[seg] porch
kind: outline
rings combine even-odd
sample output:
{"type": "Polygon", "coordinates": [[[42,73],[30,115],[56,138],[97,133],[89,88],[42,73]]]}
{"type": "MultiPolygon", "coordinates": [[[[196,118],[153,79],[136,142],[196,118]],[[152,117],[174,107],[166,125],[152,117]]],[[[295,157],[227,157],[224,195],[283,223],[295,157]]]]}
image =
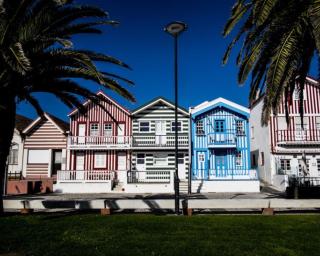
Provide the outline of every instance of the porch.
{"type": "MultiPolygon", "coordinates": [[[[145,135],[147,136],[141,135],[134,135],[132,138],[132,147],[141,148],[174,148],[175,146],[175,136],[163,135],[145,135]]],[[[186,136],[180,136],[182,135],[178,136],[178,147],[187,149],[189,145],[189,138],[186,134],[186,136]]]]}
{"type": "Polygon", "coordinates": [[[69,136],[68,139],[68,149],[80,149],[78,150],[87,149],[120,149],[129,148],[131,144],[131,136],[69,136]]]}

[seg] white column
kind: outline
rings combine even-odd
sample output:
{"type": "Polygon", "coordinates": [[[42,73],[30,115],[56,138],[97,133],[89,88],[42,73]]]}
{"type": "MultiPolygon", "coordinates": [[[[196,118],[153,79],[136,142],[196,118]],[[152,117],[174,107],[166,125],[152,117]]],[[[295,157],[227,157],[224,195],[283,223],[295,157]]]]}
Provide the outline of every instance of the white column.
{"type": "Polygon", "coordinates": [[[62,159],[61,170],[66,170],[68,165],[68,156],[67,152],[69,152],[69,150],[63,149],[62,150],[62,159]]]}
{"type": "Polygon", "coordinates": [[[23,155],[22,170],[22,176],[25,177],[27,176],[27,170],[28,154],[28,149],[23,149],[23,155]]]}
{"type": "Polygon", "coordinates": [[[52,167],[52,158],[53,160],[52,155],[52,149],[48,149],[49,153],[48,151],[49,156],[48,167],[48,175],[49,179],[51,177],[52,169],[51,171],[52,167]]]}

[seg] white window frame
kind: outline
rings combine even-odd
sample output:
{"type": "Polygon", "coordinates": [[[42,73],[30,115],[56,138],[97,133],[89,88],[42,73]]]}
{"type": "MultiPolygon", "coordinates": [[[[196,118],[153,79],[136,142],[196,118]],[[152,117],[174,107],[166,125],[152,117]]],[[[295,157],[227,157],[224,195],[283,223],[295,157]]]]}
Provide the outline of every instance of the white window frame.
{"type": "Polygon", "coordinates": [[[49,164],[50,159],[49,154],[49,150],[47,149],[29,149],[28,152],[28,158],[27,163],[30,164],[49,164]],[[33,160],[36,158],[38,160],[33,160]]]}
{"type": "Polygon", "coordinates": [[[113,135],[113,128],[112,123],[104,123],[104,136],[107,137],[112,137],[113,135]],[[108,125],[108,129],[106,129],[107,127],[108,125]]]}
{"type": "Polygon", "coordinates": [[[244,120],[236,120],[236,135],[239,136],[243,136],[247,135],[245,133],[245,129],[244,120]],[[242,128],[240,129],[238,131],[238,128],[242,128]],[[238,124],[241,124],[239,127],[238,124]]]}
{"type": "MultiPolygon", "coordinates": [[[[178,127],[177,125],[178,129],[178,132],[181,132],[182,130],[182,122],[181,121],[177,121],[178,127]]],[[[175,132],[175,121],[172,121],[171,124],[171,132],[175,132]]]]}
{"type": "Polygon", "coordinates": [[[204,126],[204,120],[197,120],[196,123],[196,135],[200,136],[205,135],[204,126]]]}
{"type": "Polygon", "coordinates": [[[89,126],[90,130],[90,136],[94,136],[95,137],[99,136],[99,130],[100,126],[99,128],[99,123],[90,123],[90,128],[89,126]],[[96,126],[95,130],[94,128],[93,130],[93,126],[96,126]]]}
{"type": "Polygon", "coordinates": [[[97,168],[107,168],[107,160],[106,162],[107,157],[106,152],[95,152],[94,155],[94,166],[95,170],[97,168]]]}
{"type": "Polygon", "coordinates": [[[144,133],[150,133],[151,131],[151,125],[150,121],[139,121],[139,132],[144,133]],[[147,126],[141,126],[142,123],[148,123],[148,127],[148,131],[141,131],[141,128],[146,128],[147,126]]]}
{"type": "Polygon", "coordinates": [[[9,161],[8,161],[10,165],[18,165],[19,151],[19,145],[17,144],[13,144],[10,149],[9,157],[9,161]]]}

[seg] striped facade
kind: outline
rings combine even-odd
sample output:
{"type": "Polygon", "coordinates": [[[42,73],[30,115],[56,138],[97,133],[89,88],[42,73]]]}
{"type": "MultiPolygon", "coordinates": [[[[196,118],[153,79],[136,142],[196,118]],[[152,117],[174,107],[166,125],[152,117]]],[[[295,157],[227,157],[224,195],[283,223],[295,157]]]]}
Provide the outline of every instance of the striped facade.
{"type": "Polygon", "coordinates": [[[102,92],[97,93],[105,97],[105,101],[100,101],[104,108],[104,109],[88,100],[84,105],[86,109],[85,113],[81,113],[77,110],[75,110],[69,114],[70,120],[70,130],[68,148],[69,159],[68,168],[71,170],[77,170],[79,169],[79,156],[81,156],[82,165],[80,168],[82,170],[96,170],[115,171],[119,170],[119,157],[120,155],[125,157],[125,163],[122,163],[121,171],[130,169],[130,151],[126,148],[122,148],[120,144],[115,144],[122,140],[129,145],[129,140],[131,136],[131,132],[132,128],[130,112],[102,92]],[[97,166],[95,158],[97,154],[103,154],[104,164],[97,166]],[[79,145],[75,148],[70,148],[70,139],[75,138],[79,145]],[[96,130],[94,135],[91,134],[92,124],[96,124],[96,130]],[[88,145],[81,144],[81,140],[89,142],[88,145]],[[80,126],[84,127],[84,132],[80,134],[80,126]],[[105,128],[108,124],[108,134],[105,134],[105,128]]]}
{"type": "Polygon", "coordinates": [[[24,174],[23,176],[27,178],[46,178],[54,176],[53,170],[54,166],[54,152],[58,152],[59,156],[59,161],[60,167],[64,166],[66,159],[66,148],[67,144],[66,129],[65,130],[66,124],[60,125],[64,122],[59,119],[59,124],[55,121],[58,119],[51,116],[45,113],[44,117],[40,117],[37,119],[28,127],[23,132],[25,137],[24,146],[24,166],[23,170],[24,174]]]}
{"type": "Polygon", "coordinates": [[[249,121],[249,110],[236,104],[221,98],[209,102],[205,102],[191,109],[192,167],[192,171],[193,179],[202,179],[206,180],[217,179],[228,179],[249,177],[249,170],[251,165],[250,160],[249,121]]]}
{"type": "MultiPolygon", "coordinates": [[[[133,139],[132,144],[132,170],[143,171],[157,171],[162,170],[171,171],[175,171],[175,153],[174,149],[175,127],[174,122],[175,118],[174,105],[164,98],[157,98],[133,111],[132,120],[132,135],[133,139]]],[[[181,108],[178,108],[178,146],[179,150],[178,159],[178,175],[181,180],[188,180],[189,157],[188,155],[189,141],[189,115],[187,111],[181,108]]]]}
{"type": "Polygon", "coordinates": [[[263,97],[257,100],[251,108],[251,121],[250,119],[252,133],[251,144],[251,154],[253,161],[252,165],[259,170],[262,179],[266,182],[272,184],[280,189],[286,189],[282,184],[287,184],[283,179],[284,175],[294,175],[298,176],[303,175],[303,168],[309,176],[316,177],[320,176],[320,150],[318,149],[320,145],[320,90],[319,83],[314,79],[307,77],[304,90],[303,104],[304,108],[302,121],[299,112],[299,92],[295,91],[288,105],[289,123],[286,122],[285,106],[284,97],[279,107],[277,115],[271,115],[268,125],[264,127],[260,123],[263,104],[263,97]]]}

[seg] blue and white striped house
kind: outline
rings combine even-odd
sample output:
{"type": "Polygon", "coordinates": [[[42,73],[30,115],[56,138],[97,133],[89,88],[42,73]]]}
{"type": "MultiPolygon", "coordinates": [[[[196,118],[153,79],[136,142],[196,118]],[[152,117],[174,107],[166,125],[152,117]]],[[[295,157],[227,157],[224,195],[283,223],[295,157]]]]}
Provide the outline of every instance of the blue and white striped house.
{"type": "Polygon", "coordinates": [[[247,108],[222,98],[218,98],[209,102],[207,101],[195,107],[190,109],[191,119],[191,156],[192,192],[259,192],[259,183],[256,171],[250,169],[251,165],[250,160],[250,147],[249,122],[250,110],[247,108]]]}

